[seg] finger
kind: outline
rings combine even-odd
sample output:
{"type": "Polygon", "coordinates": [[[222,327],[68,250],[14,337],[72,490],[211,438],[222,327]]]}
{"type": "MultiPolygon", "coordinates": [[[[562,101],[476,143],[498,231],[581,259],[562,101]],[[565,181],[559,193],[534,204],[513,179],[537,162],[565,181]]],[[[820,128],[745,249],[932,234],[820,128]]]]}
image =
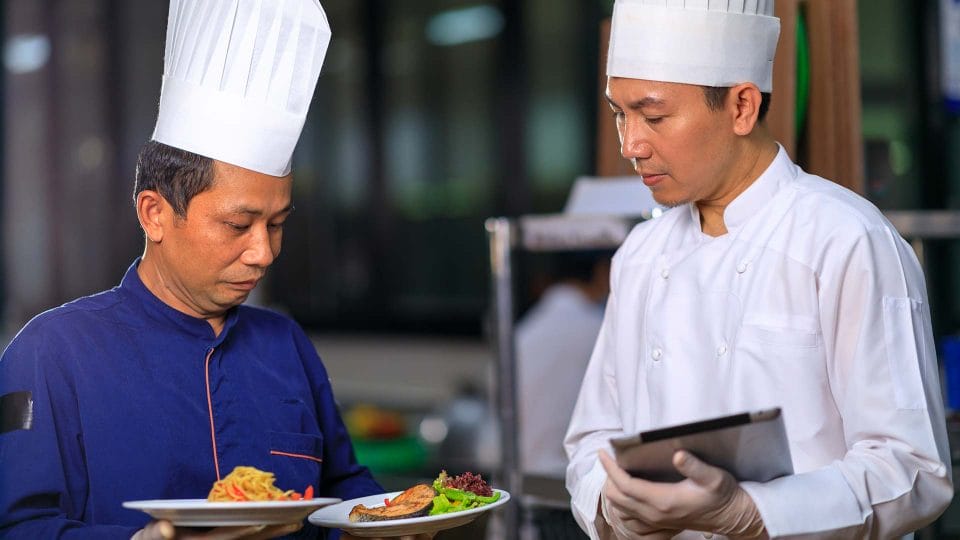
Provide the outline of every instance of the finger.
{"type": "Polygon", "coordinates": [[[706,486],[715,485],[723,479],[724,471],[716,467],[710,465],[700,460],[689,452],[683,450],[679,450],[674,453],[672,463],[679,473],[701,486],[706,486]]]}
{"type": "Polygon", "coordinates": [[[613,459],[602,448],[598,453],[601,462],[608,475],[611,484],[622,496],[615,493],[610,494],[612,501],[621,505],[629,504],[631,500],[647,504],[656,498],[667,496],[663,489],[672,485],[648,481],[641,478],[634,477],[618,466],[613,459]]]}
{"type": "Polygon", "coordinates": [[[658,531],[650,533],[641,533],[632,537],[637,539],[646,540],[669,540],[673,538],[677,533],[677,531],[658,531]]]}
{"type": "Polygon", "coordinates": [[[603,486],[601,492],[604,500],[603,504],[607,507],[621,515],[630,514],[629,509],[636,505],[636,500],[621,491],[617,485],[608,477],[603,486]]]}
{"type": "Polygon", "coordinates": [[[244,540],[266,540],[292,534],[300,530],[303,526],[303,522],[298,522],[296,523],[268,526],[258,533],[250,536],[244,537],[244,540]]]}
{"type": "Polygon", "coordinates": [[[629,530],[636,534],[651,535],[659,533],[665,533],[676,534],[678,531],[667,529],[661,526],[652,525],[644,521],[633,518],[625,518],[621,521],[629,530]]]}
{"type": "Polygon", "coordinates": [[[161,520],[156,523],[156,530],[159,538],[163,540],[172,540],[176,538],[176,530],[172,523],[165,520],[161,520]]]}
{"type": "Polygon", "coordinates": [[[136,540],[173,540],[176,536],[176,530],[170,522],[165,520],[160,520],[149,523],[133,537],[136,540]]]}
{"type": "Polygon", "coordinates": [[[602,449],[597,452],[602,465],[607,473],[608,477],[620,490],[630,480],[635,479],[617,465],[614,459],[604,450],[602,449]]]}
{"type": "Polygon", "coordinates": [[[632,540],[637,539],[654,540],[667,539],[671,538],[678,533],[678,531],[650,525],[643,521],[632,519],[626,519],[618,523],[618,534],[632,540]]]}
{"type": "Polygon", "coordinates": [[[204,533],[189,535],[180,535],[183,540],[233,540],[242,538],[247,539],[253,537],[267,528],[267,525],[256,525],[254,526],[240,526],[218,527],[204,533]]]}

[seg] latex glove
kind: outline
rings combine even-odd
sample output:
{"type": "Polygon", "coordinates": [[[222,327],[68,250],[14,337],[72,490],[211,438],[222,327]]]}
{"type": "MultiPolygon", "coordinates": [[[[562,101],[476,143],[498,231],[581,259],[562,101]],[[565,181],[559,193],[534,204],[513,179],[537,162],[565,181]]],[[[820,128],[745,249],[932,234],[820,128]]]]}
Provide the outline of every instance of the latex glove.
{"type": "Polygon", "coordinates": [[[609,502],[605,495],[606,485],[601,493],[601,506],[602,516],[613,531],[615,536],[619,540],[637,539],[648,540],[669,540],[681,531],[661,529],[650,525],[640,520],[629,517],[609,502]]]}
{"type": "Polygon", "coordinates": [[[191,528],[176,528],[168,520],[152,521],[143,529],[134,534],[131,540],[234,540],[238,539],[251,540],[264,540],[294,533],[302,528],[303,522],[282,525],[258,526],[220,527],[200,532],[191,528]]]}
{"type": "Polygon", "coordinates": [[[339,540],[431,540],[436,533],[412,535],[407,535],[396,537],[366,538],[361,539],[343,532],[339,540]]]}
{"type": "Polygon", "coordinates": [[[622,515],[661,529],[687,529],[721,534],[736,538],[767,538],[763,522],[753,501],[730,474],[724,470],[704,463],[688,452],[681,450],[673,455],[673,465],[686,479],[675,483],[652,482],[633,477],[619,467],[605,451],[600,450],[599,457],[608,475],[608,480],[604,487],[604,495],[622,515]]]}

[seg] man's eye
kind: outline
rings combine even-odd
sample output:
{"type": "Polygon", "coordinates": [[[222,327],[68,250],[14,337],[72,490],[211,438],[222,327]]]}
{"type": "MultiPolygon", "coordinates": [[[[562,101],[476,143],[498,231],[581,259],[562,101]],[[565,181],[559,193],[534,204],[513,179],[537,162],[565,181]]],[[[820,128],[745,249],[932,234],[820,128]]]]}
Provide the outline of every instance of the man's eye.
{"type": "Polygon", "coordinates": [[[284,226],[284,222],[281,222],[277,223],[272,223],[268,224],[268,227],[272,230],[282,230],[284,226]]]}
{"type": "Polygon", "coordinates": [[[238,232],[242,232],[247,230],[248,228],[249,230],[249,225],[246,225],[237,223],[229,222],[225,222],[227,226],[234,230],[238,232]]]}
{"type": "Polygon", "coordinates": [[[645,120],[648,124],[656,124],[660,123],[663,119],[663,117],[646,117],[645,120]]]}

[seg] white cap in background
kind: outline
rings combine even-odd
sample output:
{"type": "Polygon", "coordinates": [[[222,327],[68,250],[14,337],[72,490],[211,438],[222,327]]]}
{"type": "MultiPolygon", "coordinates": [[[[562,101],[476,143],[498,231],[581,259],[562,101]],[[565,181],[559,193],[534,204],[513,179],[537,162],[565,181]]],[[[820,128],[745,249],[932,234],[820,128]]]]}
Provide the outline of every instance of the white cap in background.
{"type": "Polygon", "coordinates": [[[277,177],[289,174],[292,154],[300,135],[331,36],[325,13],[317,0],[171,0],[169,13],[159,114],[153,137],[156,141],[217,160],[277,177]]]}
{"type": "Polygon", "coordinates": [[[780,30],[780,20],[774,16],[774,0],[615,0],[607,65],[607,76],[722,87],[726,87],[745,82],[753,82],[763,93],[772,91],[773,61],[780,30]]]}

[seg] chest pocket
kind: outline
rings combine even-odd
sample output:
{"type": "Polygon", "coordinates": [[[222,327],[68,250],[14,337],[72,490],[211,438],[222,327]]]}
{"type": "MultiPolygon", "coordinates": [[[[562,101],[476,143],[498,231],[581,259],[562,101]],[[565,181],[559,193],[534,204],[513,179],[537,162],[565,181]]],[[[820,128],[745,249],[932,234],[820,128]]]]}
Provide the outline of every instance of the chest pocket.
{"type": "Polygon", "coordinates": [[[311,409],[303,400],[296,398],[282,398],[277,409],[280,414],[274,418],[273,430],[266,432],[267,436],[270,468],[275,474],[277,479],[276,485],[301,490],[307,485],[318,485],[324,457],[324,438],[319,429],[318,423],[311,409]]]}
{"type": "Polygon", "coordinates": [[[818,355],[822,340],[818,329],[814,320],[804,317],[785,317],[781,314],[764,317],[746,317],[737,335],[737,348],[743,351],[758,356],[757,360],[784,360],[801,359],[818,355]]]}
{"type": "Polygon", "coordinates": [[[286,489],[295,489],[300,492],[309,485],[319,488],[322,469],[323,455],[323,439],[322,435],[286,432],[269,432],[269,455],[270,469],[276,476],[276,485],[286,489]]]}
{"type": "Polygon", "coordinates": [[[285,455],[313,461],[318,463],[322,462],[323,438],[319,431],[318,423],[313,413],[304,401],[298,398],[281,398],[278,409],[280,413],[277,417],[274,424],[274,430],[269,432],[270,448],[270,453],[274,455],[285,455]]]}
{"type": "Polygon", "coordinates": [[[316,435],[300,433],[284,432],[278,432],[274,431],[269,433],[270,441],[270,455],[302,459],[312,461],[318,463],[322,463],[323,459],[323,439],[322,435],[316,435]]]}

